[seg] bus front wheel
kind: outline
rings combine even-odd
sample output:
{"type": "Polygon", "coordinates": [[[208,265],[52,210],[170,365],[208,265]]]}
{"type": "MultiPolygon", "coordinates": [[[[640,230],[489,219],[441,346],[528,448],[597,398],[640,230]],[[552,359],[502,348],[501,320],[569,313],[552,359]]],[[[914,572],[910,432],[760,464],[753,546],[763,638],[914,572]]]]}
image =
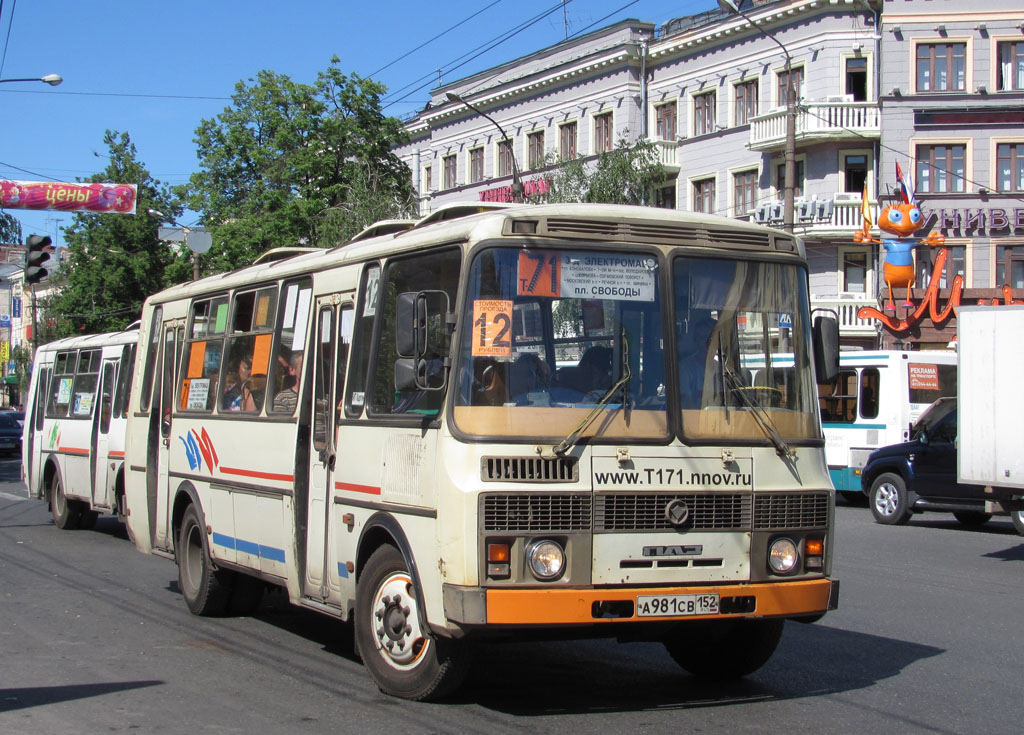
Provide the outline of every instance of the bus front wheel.
{"type": "Polygon", "coordinates": [[[224,573],[213,568],[206,547],[206,534],[198,511],[194,505],[190,505],[183,515],[175,551],[176,560],[178,567],[179,587],[189,609],[193,614],[201,616],[216,616],[223,615],[227,608],[231,590],[224,573]]]}
{"type": "Polygon", "coordinates": [[[718,679],[729,679],[742,677],[752,673],[763,666],[770,658],[776,649],[781,638],[784,624],[784,619],[763,619],[756,620],[696,621],[679,625],[663,642],[669,654],[682,668],[695,676],[718,679]]]}
{"type": "Polygon", "coordinates": [[[64,530],[72,530],[79,527],[80,509],[79,504],[68,499],[64,492],[59,474],[54,472],[51,482],[50,493],[50,506],[52,518],[57,528],[64,530]]]}
{"type": "Polygon", "coordinates": [[[372,553],[359,577],[356,596],[355,636],[358,649],[371,676],[382,692],[402,698],[420,701],[438,699],[455,690],[462,682],[469,668],[470,654],[464,642],[433,638],[427,630],[421,617],[415,594],[415,586],[403,556],[393,545],[383,545],[372,553]]]}

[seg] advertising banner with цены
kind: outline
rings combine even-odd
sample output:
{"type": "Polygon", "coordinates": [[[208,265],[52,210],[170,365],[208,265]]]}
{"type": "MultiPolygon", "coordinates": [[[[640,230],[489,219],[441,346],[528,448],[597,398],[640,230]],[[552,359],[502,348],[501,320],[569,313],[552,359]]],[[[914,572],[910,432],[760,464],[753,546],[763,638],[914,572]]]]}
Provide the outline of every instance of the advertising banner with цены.
{"type": "Polygon", "coordinates": [[[137,186],[132,184],[94,183],[33,182],[0,180],[0,206],[4,209],[55,210],[59,211],[136,214],[137,186]]]}

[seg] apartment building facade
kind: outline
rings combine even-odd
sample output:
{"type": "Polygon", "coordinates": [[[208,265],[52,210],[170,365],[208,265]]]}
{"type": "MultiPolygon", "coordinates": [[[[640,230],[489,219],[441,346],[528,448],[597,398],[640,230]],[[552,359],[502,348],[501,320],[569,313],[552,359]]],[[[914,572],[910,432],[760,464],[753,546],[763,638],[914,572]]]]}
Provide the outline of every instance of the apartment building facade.
{"type": "MultiPolygon", "coordinates": [[[[877,306],[881,265],[879,246],[857,244],[852,235],[862,227],[862,198],[866,191],[873,223],[888,197],[896,160],[916,173],[934,170],[940,155],[953,162],[964,135],[945,116],[976,105],[994,108],[973,114],[972,141],[965,144],[964,165],[978,166],[979,150],[988,158],[973,176],[989,182],[984,190],[942,192],[939,176],[923,177],[922,208],[953,245],[945,271],[965,273],[964,302],[992,296],[997,280],[1014,275],[1019,253],[1024,279],[1024,248],[1015,244],[1016,209],[1007,203],[984,204],[1000,190],[995,174],[1024,160],[1024,150],[1011,133],[1015,112],[995,108],[1022,104],[1004,68],[1024,55],[1013,43],[1010,2],[985,0],[990,39],[965,41],[962,57],[976,60],[955,90],[934,90],[916,79],[928,53],[934,87],[943,72],[938,48],[947,39],[931,29],[944,23],[947,34],[978,23],[976,10],[969,21],[946,0],[780,0],[747,2],[740,6],[751,20],[717,9],[660,25],[630,19],[435,89],[429,106],[406,123],[412,140],[396,152],[410,165],[424,211],[454,200],[510,200],[513,168],[518,160],[527,195],[542,195],[551,160],[596,156],[622,140],[646,138],[655,142],[667,176],[652,196],[652,204],[782,225],[786,104],[791,81],[796,92],[795,231],[807,242],[813,304],[839,312],[843,343],[854,346],[945,344],[956,330],[953,318],[931,325],[926,317],[899,331],[861,314],[862,308],[877,306]],[[985,213],[986,232],[978,233],[978,208],[995,208],[985,213]],[[993,243],[990,230],[1000,224],[1002,244],[993,243]],[[986,91],[978,90],[980,75],[986,75],[986,91]]],[[[921,284],[929,278],[935,253],[919,247],[921,284]]],[[[948,52],[951,68],[956,68],[959,46],[948,52]]],[[[924,298],[924,287],[915,289],[914,299],[924,298]]],[[[907,322],[911,309],[893,319],[907,322]]]]}

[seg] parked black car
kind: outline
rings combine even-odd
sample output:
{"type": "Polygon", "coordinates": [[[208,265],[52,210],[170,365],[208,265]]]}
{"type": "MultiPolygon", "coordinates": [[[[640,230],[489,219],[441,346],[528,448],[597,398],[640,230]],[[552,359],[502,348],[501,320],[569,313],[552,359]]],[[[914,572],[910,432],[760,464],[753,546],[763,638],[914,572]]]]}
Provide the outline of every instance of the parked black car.
{"type": "MultiPolygon", "coordinates": [[[[907,522],[912,514],[925,511],[951,512],[960,523],[967,526],[980,526],[992,517],[985,510],[986,495],[982,486],[957,483],[957,398],[940,398],[924,412],[914,427],[911,441],[879,448],[870,454],[862,472],[861,483],[876,521],[883,524],[901,525],[907,522]]],[[[1024,534],[1024,510],[1010,514],[1018,533],[1024,534]]]]}
{"type": "Polygon", "coordinates": [[[0,412],[0,453],[11,454],[20,454],[22,441],[22,427],[10,412],[0,412]]]}

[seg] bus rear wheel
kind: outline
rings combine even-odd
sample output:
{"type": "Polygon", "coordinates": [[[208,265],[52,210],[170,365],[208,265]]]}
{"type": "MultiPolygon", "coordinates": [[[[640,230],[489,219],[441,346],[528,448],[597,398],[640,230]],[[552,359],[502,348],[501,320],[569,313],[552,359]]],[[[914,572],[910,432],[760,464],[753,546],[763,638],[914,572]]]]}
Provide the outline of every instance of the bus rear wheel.
{"type": "Polygon", "coordinates": [[[394,546],[384,545],[372,553],[359,577],[356,596],[355,637],[358,649],[371,676],[382,692],[399,697],[418,701],[439,699],[457,689],[464,679],[470,665],[470,653],[465,642],[436,638],[430,635],[421,618],[415,594],[415,586],[403,556],[394,546]]]}
{"type": "Polygon", "coordinates": [[[63,530],[73,530],[79,527],[81,508],[77,502],[68,499],[64,492],[59,474],[55,472],[52,477],[50,489],[50,507],[53,520],[56,527],[63,530]]]}
{"type": "Polygon", "coordinates": [[[194,505],[189,505],[183,516],[175,550],[175,556],[178,567],[179,587],[189,609],[193,614],[201,616],[217,616],[225,614],[229,601],[231,589],[225,572],[214,569],[207,550],[205,531],[198,511],[194,505]]]}
{"type": "Polygon", "coordinates": [[[695,676],[717,679],[731,679],[746,676],[761,668],[770,658],[778,646],[784,627],[784,619],[697,621],[678,625],[663,642],[669,654],[682,668],[695,676]]]}

